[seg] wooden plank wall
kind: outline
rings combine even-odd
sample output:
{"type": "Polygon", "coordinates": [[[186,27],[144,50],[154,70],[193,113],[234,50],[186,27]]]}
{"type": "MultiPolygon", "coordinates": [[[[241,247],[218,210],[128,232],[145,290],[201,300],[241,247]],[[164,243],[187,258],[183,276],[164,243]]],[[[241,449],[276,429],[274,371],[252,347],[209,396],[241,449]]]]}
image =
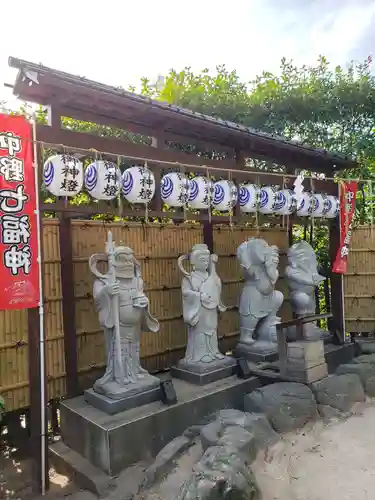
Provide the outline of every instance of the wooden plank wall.
{"type": "MultiPolygon", "coordinates": [[[[103,336],[99,326],[92,298],[93,277],[88,267],[88,259],[93,253],[103,252],[108,230],[112,231],[116,243],[131,246],[141,264],[146,290],[150,299],[152,312],[162,324],[158,334],[143,333],[141,347],[144,366],[152,372],[167,369],[183,356],[186,340],[186,335],[182,317],[180,285],[181,277],[176,264],[178,255],[188,252],[195,243],[203,242],[203,231],[200,225],[170,225],[112,224],[95,221],[74,221],[72,223],[72,247],[77,345],[79,384],[81,388],[91,384],[105,364],[103,336]]],[[[48,395],[50,399],[66,395],[66,378],[62,305],[61,264],[58,220],[45,219],[43,225],[43,236],[45,315],[48,395]]],[[[29,403],[28,388],[27,311],[10,312],[0,312],[0,334],[0,392],[5,398],[8,411],[26,407],[29,403]]],[[[217,270],[223,282],[223,299],[229,310],[220,317],[219,334],[222,350],[234,347],[238,331],[238,314],[236,308],[242,280],[242,275],[235,256],[237,246],[248,237],[257,236],[256,231],[244,228],[223,226],[214,228],[214,248],[219,257],[217,270]]],[[[258,236],[286,251],[288,244],[288,233],[282,228],[260,229],[258,236]]],[[[279,288],[284,291],[283,270],[286,258],[281,256],[279,288]]],[[[287,300],[280,314],[285,320],[291,316],[287,300]]]]}

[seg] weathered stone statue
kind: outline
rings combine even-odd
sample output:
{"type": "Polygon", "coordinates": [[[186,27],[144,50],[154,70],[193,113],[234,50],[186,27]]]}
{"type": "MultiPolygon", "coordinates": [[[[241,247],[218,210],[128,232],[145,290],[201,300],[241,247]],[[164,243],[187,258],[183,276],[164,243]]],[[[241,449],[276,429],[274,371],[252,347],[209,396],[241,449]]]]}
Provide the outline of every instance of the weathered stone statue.
{"type": "MultiPolygon", "coordinates": [[[[302,240],[290,247],[288,253],[288,264],[285,271],[285,275],[289,291],[290,302],[294,313],[298,316],[314,315],[316,312],[316,303],[315,290],[318,285],[326,279],[318,273],[318,264],[314,250],[308,242],[302,240]]],[[[303,331],[305,339],[317,339],[327,333],[322,331],[314,323],[310,323],[303,326],[303,331]]]]}
{"type": "Polygon", "coordinates": [[[107,357],[107,366],[104,375],[96,381],[93,388],[94,392],[113,400],[118,400],[160,387],[160,381],[141,367],[140,360],[140,336],[142,330],[157,332],[159,328],[159,323],[151,314],[149,310],[149,301],[143,290],[143,283],[139,263],[135,258],[131,248],[122,246],[116,246],[112,239],[112,235],[109,231],[106,247],[106,254],[94,254],[89,261],[90,269],[96,278],[93,288],[93,294],[95,305],[99,315],[99,322],[104,331],[107,357]],[[108,272],[104,275],[98,270],[97,266],[100,261],[108,262],[108,272]]]}
{"type": "Polygon", "coordinates": [[[237,258],[243,270],[245,283],[241,294],[239,307],[240,321],[240,339],[236,349],[236,355],[256,360],[258,359],[258,354],[272,353],[276,356],[277,346],[276,324],[281,321],[277,314],[283,302],[283,293],[274,289],[279,275],[278,269],[279,257],[278,248],[274,246],[269,246],[265,240],[256,238],[250,238],[237,248],[237,258]]]}
{"type": "MultiPolygon", "coordinates": [[[[221,280],[217,274],[215,265],[218,259],[215,254],[211,254],[206,244],[195,244],[190,254],[179,257],[178,262],[179,269],[183,275],[182,284],[182,295],[183,317],[188,329],[187,349],[184,358],[179,362],[177,370],[173,369],[172,374],[196,383],[207,383],[207,376],[205,381],[188,376],[184,377],[180,370],[198,374],[206,373],[221,367],[235,366],[233,358],[226,357],[219,351],[217,334],[218,322],[218,312],[225,312],[226,308],[221,299],[221,280]],[[189,259],[193,270],[189,273],[183,266],[183,261],[189,259]]],[[[226,374],[216,378],[230,374],[227,369],[226,374]]]]}

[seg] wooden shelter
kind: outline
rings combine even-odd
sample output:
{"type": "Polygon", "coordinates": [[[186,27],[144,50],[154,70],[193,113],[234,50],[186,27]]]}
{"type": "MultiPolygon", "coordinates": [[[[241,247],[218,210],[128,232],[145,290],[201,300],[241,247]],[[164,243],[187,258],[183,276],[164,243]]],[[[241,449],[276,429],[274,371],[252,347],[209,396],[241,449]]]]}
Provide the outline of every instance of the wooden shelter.
{"type": "MultiPolygon", "coordinates": [[[[38,124],[35,131],[39,150],[46,149],[63,150],[67,148],[86,157],[98,153],[105,157],[120,158],[139,163],[146,162],[153,170],[158,183],[164,168],[176,168],[188,172],[201,173],[227,178],[239,182],[245,181],[263,184],[282,184],[292,186],[297,170],[306,170],[332,178],[336,171],[357,167],[353,159],[309,147],[300,143],[248,128],[242,125],[198,113],[76,76],[11,57],[8,65],[19,70],[13,89],[15,95],[23,100],[48,106],[48,124],[38,124]],[[62,116],[129,132],[107,136],[73,131],[63,126],[62,116]],[[277,172],[264,172],[248,168],[247,158],[265,160],[280,166],[277,172]],[[199,154],[187,153],[175,148],[175,144],[192,146],[199,154]]],[[[59,222],[51,232],[58,231],[60,249],[62,318],[66,380],[66,391],[64,395],[72,396],[79,392],[77,356],[77,340],[74,269],[73,258],[74,234],[78,223],[72,219],[89,217],[99,212],[124,217],[143,217],[145,212],[125,204],[120,210],[112,204],[71,205],[61,199],[41,206],[43,212],[54,213],[59,222]]],[[[243,240],[240,232],[248,221],[240,212],[238,205],[232,214],[221,216],[205,212],[186,214],[184,210],[166,211],[158,194],[148,208],[148,216],[183,222],[187,219],[199,223],[194,230],[201,231],[203,240],[211,250],[233,238],[233,246],[243,240]],[[236,226],[238,236],[232,236],[224,229],[225,236],[220,239],[215,224],[236,226]]],[[[28,343],[30,398],[33,418],[32,431],[35,440],[39,434],[40,410],[38,349],[37,310],[30,310],[28,321],[29,328],[28,343]]],[[[343,334],[342,284],[340,275],[331,277],[332,299],[331,307],[334,315],[336,329],[343,334]]],[[[305,188],[338,196],[338,183],[320,179],[315,176],[313,180],[305,179],[305,188]]],[[[330,226],[330,256],[335,257],[339,243],[338,221],[331,221],[330,226]]],[[[227,257],[234,259],[233,250],[227,257]]],[[[288,224],[294,223],[292,217],[288,224]]]]}

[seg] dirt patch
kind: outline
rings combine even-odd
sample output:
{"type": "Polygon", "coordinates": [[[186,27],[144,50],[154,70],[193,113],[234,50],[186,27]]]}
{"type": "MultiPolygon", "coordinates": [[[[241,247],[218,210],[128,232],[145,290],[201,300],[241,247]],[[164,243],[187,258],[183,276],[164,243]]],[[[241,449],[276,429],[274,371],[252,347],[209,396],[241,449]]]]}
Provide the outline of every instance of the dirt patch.
{"type": "Polygon", "coordinates": [[[282,440],[270,449],[268,453],[259,456],[252,467],[262,492],[264,500],[328,500],[366,500],[374,497],[375,485],[375,434],[373,430],[375,423],[375,409],[373,405],[362,407],[362,412],[350,418],[346,421],[336,421],[326,425],[321,421],[304,428],[301,432],[285,435],[282,440]]]}

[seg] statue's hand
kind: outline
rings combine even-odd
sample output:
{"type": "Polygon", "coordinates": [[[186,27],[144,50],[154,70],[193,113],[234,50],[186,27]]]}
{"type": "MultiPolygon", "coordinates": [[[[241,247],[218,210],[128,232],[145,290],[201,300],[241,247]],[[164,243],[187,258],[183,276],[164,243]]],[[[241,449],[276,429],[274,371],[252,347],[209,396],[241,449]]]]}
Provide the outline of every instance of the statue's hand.
{"type": "Polygon", "coordinates": [[[119,283],[117,282],[112,283],[114,284],[106,285],[106,289],[107,293],[111,296],[118,295],[120,292],[119,283]]]}
{"type": "Polygon", "coordinates": [[[133,302],[134,307],[143,308],[147,307],[149,302],[146,296],[142,296],[138,297],[135,297],[134,300],[134,304],[133,302]]]}
{"type": "Polygon", "coordinates": [[[210,301],[212,297],[209,295],[205,293],[201,293],[201,300],[206,302],[210,301]]]}

